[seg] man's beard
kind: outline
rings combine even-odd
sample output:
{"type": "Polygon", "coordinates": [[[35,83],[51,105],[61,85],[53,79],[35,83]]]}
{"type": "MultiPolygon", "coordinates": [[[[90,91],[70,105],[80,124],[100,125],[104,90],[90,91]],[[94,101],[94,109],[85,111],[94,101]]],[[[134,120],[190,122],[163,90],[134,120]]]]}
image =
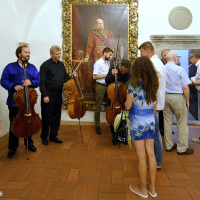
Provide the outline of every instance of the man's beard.
{"type": "Polygon", "coordinates": [[[20,56],[19,59],[23,62],[29,62],[27,61],[31,58],[27,56],[28,57],[22,56],[20,56]]]}
{"type": "Polygon", "coordinates": [[[110,57],[109,59],[106,55],[105,57],[105,60],[110,61],[110,57]]]}

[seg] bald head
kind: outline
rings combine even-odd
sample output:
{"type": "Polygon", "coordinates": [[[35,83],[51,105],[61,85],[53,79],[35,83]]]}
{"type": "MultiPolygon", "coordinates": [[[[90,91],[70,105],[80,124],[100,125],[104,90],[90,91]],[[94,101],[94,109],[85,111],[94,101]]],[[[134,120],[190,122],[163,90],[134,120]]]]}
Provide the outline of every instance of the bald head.
{"type": "Polygon", "coordinates": [[[178,62],[178,57],[176,53],[174,52],[169,51],[168,53],[167,51],[166,58],[167,61],[171,61],[175,63],[176,65],[178,62]]]}

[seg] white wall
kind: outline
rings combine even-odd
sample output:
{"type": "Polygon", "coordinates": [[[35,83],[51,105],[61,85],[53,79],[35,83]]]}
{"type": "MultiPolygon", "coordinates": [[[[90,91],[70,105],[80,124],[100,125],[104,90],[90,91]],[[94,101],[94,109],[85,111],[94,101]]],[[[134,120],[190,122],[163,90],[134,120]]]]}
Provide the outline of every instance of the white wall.
{"type": "Polygon", "coordinates": [[[200,30],[199,28],[198,30],[199,24],[199,11],[198,13],[200,3],[198,2],[200,1],[193,0],[187,1],[189,0],[175,0],[177,1],[171,0],[166,1],[156,0],[139,0],[139,32],[138,45],[146,41],[149,41],[149,35],[164,35],[195,34],[199,34],[200,30]],[[172,27],[171,26],[168,21],[168,17],[171,10],[178,6],[183,6],[189,9],[191,12],[193,16],[193,20],[191,26],[184,30],[177,30],[172,27]]]}
{"type": "MultiPolygon", "coordinates": [[[[0,22],[1,20],[0,33],[1,37],[0,42],[0,50],[1,54],[0,65],[0,75],[4,68],[8,63],[16,61],[15,52],[19,42],[28,42],[31,53],[31,57],[30,62],[34,64],[39,69],[40,65],[47,59],[49,58],[49,50],[52,45],[56,44],[62,47],[62,0],[14,0],[0,0],[0,22]]],[[[139,0],[139,36],[138,43],[139,45],[144,42],[149,40],[149,35],[162,34],[199,34],[199,30],[198,1],[194,0],[189,1],[183,0],[170,0],[166,2],[159,0],[139,0]],[[190,27],[185,30],[177,30],[171,27],[168,21],[169,12],[176,6],[185,6],[193,13],[193,21],[190,27]]],[[[0,119],[2,119],[2,124],[3,134],[7,133],[9,129],[8,109],[6,105],[7,91],[0,86],[0,119]]],[[[85,116],[80,120],[85,121],[94,121],[93,112],[87,111],[85,116]]],[[[35,107],[36,112],[40,113],[40,93],[38,92],[39,95],[38,102],[35,107]]],[[[62,120],[72,120],[67,116],[67,111],[62,111],[62,120]]],[[[105,113],[101,113],[101,121],[105,123],[105,113]]]]}
{"type": "MultiPolygon", "coordinates": [[[[2,74],[2,72],[5,66],[10,62],[12,62],[16,60],[15,53],[14,53],[18,44],[18,28],[17,15],[15,7],[14,0],[6,1],[8,0],[1,0],[0,3],[0,19],[1,23],[0,30],[0,52],[1,56],[0,63],[0,74],[2,74]]],[[[9,126],[8,109],[6,105],[6,101],[8,94],[6,90],[4,88],[0,87],[0,118],[2,121],[2,131],[3,131],[2,135],[9,131],[9,126]]]]}

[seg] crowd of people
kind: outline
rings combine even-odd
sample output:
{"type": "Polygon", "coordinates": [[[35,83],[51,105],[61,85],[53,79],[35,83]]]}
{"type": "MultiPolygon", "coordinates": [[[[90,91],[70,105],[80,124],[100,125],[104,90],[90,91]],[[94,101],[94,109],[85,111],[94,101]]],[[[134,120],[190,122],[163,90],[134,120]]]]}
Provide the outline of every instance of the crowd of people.
{"type": "MultiPolygon", "coordinates": [[[[190,80],[187,75],[184,69],[178,65],[178,58],[176,53],[168,50],[161,51],[162,61],[155,54],[154,48],[151,42],[145,42],[139,46],[141,57],[136,58],[132,64],[128,59],[123,60],[116,66],[110,66],[110,60],[113,55],[113,49],[108,47],[103,49],[101,58],[96,61],[93,68],[93,77],[96,81],[95,88],[95,97],[96,99],[94,117],[95,123],[95,132],[101,136],[100,119],[100,114],[102,103],[107,92],[107,86],[115,81],[116,76],[119,83],[123,83],[126,95],[123,107],[129,111],[130,129],[130,136],[138,158],[138,169],[140,182],[139,186],[130,185],[130,190],[144,198],[149,196],[156,197],[157,195],[155,188],[156,171],[162,169],[163,148],[161,134],[164,135],[165,148],[168,153],[177,148],[177,155],[187,155],[191,154],[195,151],[188,147],[188,139],[187,110],[189,107],[189,86],[194,85],[199,89],[200,85],[200,73],[198,67],[200,64],[200,52],[195,50],[189,53],[189,58],[191,63],[197,65],[197,75],[190,80]],[[174,143],[173,138],[172,129],[173,115],[175,114],[177,121],[177,130],[178,144],[174,143]],[[147,168],[149,171],[149,181],[148,188],[146,182],[147,168]]],[[[59,143],[63,142],[57,137],[61,118],[62,94],[63,84],[71,78],[67,73],[64,64],[60,61],[61,55],[61,50],[59,46],[53,45],[50,50],[50,58],[41,65],[39,73],[35,66],[27,61],[30,59],[30,49],[26,46],[21,46],[16,49],[16,53],[17,61],[9,64],[4,68],[1,78],[1,86],[8,91],[7,105],[9,112],[10,125],[8,146],[9,150],[7,157],[12,157],[15,153],[19,144],[19,138],[12,132],[12,123],[19,110],[14,101],[13,96],[17,91],[23,90],[25,86],[31,88],[35,88],[39,87],[41,94],[41,109],[42,127],[40,136],[43,145],[49,145],[49,141],[59,143]],[[24,68],[26,68],[27,78],[24,80],[24,68]]],[[[28,150],[34,152],[37,150],[31,136],[24,139],[24,144],[28,150]]],[[[113,124],[109,124],[113,138],[113,144],[119,143],[114,138],[115,133],[113,124]]]]}
{"type": "MultiPolygon", "coordinates": [[[[125,108],[129,110],[130,130],[130,134],[138,159],[138,169],[140,182],[139,186],[130,185],[130,190],[135,193],[144,198],[148,198],[148,193],[152,198],[157,196],[155,189],[156,170],[162,170],[163,148],[161,135],[164,135],[165,149],[168,153],[177,148],[177,155],[190,155],[195,151],[188,147],[188,137],[189,131],[187,123],[187,111],[189,107],[189,86],[194,85],[199,89],[200,83],[200,76],[199,69],[197,69],[197,75],[190,80],[184,69],[179,65],[177,53],[166,50],[161,51],[161,61],[155,53],[154,48],[151,42],[145,42],[139,46],[139,48],[141,57],[135,59],[131,67],[129,65],[127,60],[122,60],[120,64],[115,68],[111,67],[109,71],[106,72],[102,69],[108,69],[109,61],[113,53],[112,49],[107,48],[100,59],[95,63],[95,67],[93,72],[93,76],[96,81],[96,94],[101,90],[98,88],[102,88],[104,92],[100,95],[96,96],[96,105],[100,101],[102,102],[106,92],[106,86],[115,81],[115,74],[117,73],[117,80],[126,84],[126,94],[125,108]],[[172,130],[173,116],[175,114],[177,121],[177,131],[178,142],[177,144],[173,142],[173,134],[172,130]],[[147,168],[148,168],[150,176],[148,187],[147,188],[146,180],[147,168]],[[97,62],[100,64],[97,66],[97,62]],[[105,64],[107,68],[104,67],[105,64]]],[[[198,67],[200,63],[200,52],[196,50],[189,53],[189,61],[198,67]]],[[[97,134],[101,135],[100,122],[100,117],[95,118],[95,130],[97,134]]],[[[112,125],[109,125],[113,136],[115,133],[112,125]]],[[[117,144],[117,142],[113,142],[113,144],[117,144]]],[[[101,104],[98,104],[99,109],[101,104]]]]}

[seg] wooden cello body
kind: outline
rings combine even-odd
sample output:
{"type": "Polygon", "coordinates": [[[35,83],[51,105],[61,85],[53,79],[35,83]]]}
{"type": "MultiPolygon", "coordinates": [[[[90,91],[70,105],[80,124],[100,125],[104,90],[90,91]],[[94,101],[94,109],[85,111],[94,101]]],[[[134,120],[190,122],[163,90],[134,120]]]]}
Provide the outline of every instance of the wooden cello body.
{"type": "MultiPolygon", "coordinates": [[[[16,92],[13,97],[16,105],[19,109],[18,114],[14,117],[11,125],[11,129],[14,134],[18,137],[27,137],[31,136],[35,134],[40,130],[42,125],[41,122],[39,115],[35,112],[34,105],[36,104],[38,95],[37,96],[37,92],[33,89],[27,87],[29,86],[24,86],[24,89],[16,92]]],[[[28,79],[27,78],[25,63],[26,65],[26,62],[28,66],[28,61],[22,61],[22,66],[24,70],[24,80],[28,79]]]]}
{"type": "Polygon", "coordinates": [[[14,117],[11,125],[11,129],[14,134],[18,137],[26,137],[31,136],[35,134],[39,131],[40,131],[42,124],[41,125],[41,120],[39,116],[40,115],[35,112],[34,105],[36,104],[38,95],[37,96],[37,92],[34,89],[30,88],[28,90],[29,94],[30,104],[30,108],[26,108],[25,90],[21,90],[15,93],[14,96],[14,100],[16,104],[19,108],[19,110],[18,114],[14,117]]]}
{"type": "MultiPolygon", "coordinates": [[[[71,77],[66,83],[65,81],[64,87],[65,85],[65,89],[68,95],[68,114],[71,119],[75,119],[76,118],[80,119],[81,118],[85,115],[86,109],[86,107],[84,101],[84,97],[80,87],[80,85],[77,79],[77,77],[71,77]]],[[[65,59],[71,67],[72,71],[73,73],[74,71],[74,70],[68,58],[68,56],[66,56],[65,59]]]]}
{"type": "Polygon", "coordinates": [[[69,117],[73,119],[78,118],[78,119],[83,117],[84,116],[86,111],[86,107],[84,103],[84,99],[80,93],[78,89],[78,87],[74,78],[70,78],[64,85],[68,95],[68,113],[69,117]]]}
{"type": "Polygon", "coordinates": [[[115,124],[114,123],[115,118],[117,114],[121,113],[121,111],[125,101],[126,95],[125,90],[124,92],[125,85],[119,82],[115,83],[117,82],[109,84],[109,85],[107,89],[107,93],[109,100],[110,103],[108,107],[107,106],[106,118],[107,122],[111,125],[115,124]],[[116,91],[117,89],[117,93],[116,91]]]}
{"type": "MultiPolygon", "coordinates": [[[[110,103],[108,107],[107,106],[106,118],[107,122],[111,125],[113,126],[116,115],[120,113],[124,104],[126,96],[125,89],[125,88],[124,84],[120,83],[117,78],[117,74],[115,72],[115,82],[110,84],[109,85],[107,89],[107,93],[109,100],[110,103]]],[[[114,57],[114,69],[116,69],[116,57],[114,57]]],[[[116,56],[118,51],[118,46],[117,44],[117,47],[116,56]]],[[[120,36],[118,38],[118,43],[119,45],[119,40],[120,36]]]]}

